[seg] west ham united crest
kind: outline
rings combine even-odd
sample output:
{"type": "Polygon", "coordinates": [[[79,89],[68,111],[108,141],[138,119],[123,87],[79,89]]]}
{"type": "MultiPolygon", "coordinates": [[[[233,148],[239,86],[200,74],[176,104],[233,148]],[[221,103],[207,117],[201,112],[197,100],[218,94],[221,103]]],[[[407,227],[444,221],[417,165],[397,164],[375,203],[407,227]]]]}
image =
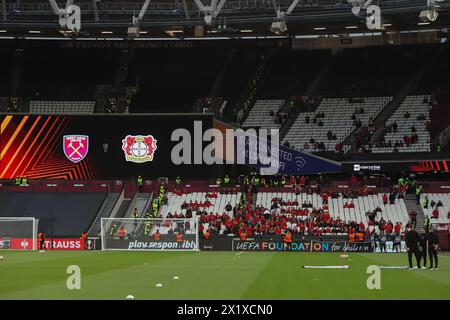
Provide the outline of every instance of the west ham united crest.
{"type": "Polygon", "coordinates": [[[71,161],[75,163],[79,162],[85,158],[88,152],[89,144],[89,137],[85,135],[64,135],[63,138],[63,150],[66,157],[71,161]]]}
{"type": "Polygon", "coordinates": [[[154,153],[157,148],[157,140],[151,135],[144,136],[140,135],[133,136],[128,134],[122,141],[122,149],[124,152],[126,161],[138,163],[144,163],[142,162],[152,161],[154,157],[154,153]]]}

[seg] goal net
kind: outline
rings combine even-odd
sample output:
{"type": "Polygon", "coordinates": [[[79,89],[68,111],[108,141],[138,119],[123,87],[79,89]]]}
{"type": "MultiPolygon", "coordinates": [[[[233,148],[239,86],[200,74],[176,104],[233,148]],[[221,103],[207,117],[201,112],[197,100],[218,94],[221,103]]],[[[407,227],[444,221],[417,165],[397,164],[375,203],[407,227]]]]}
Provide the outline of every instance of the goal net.
{"type": "Polygon", "coordinates": [[[135,250],[158,251],[195,251],[199,250],[198,218],[175,219],[163,218],[102,218],[101,225],[101,230],[102,250],[135,250]]]}
{"type": "Polygon", "coordinates": [[[37,250],[37,238],[38,220],[32,217],[0,217],[0,249],[29,250],[37,250]]]}

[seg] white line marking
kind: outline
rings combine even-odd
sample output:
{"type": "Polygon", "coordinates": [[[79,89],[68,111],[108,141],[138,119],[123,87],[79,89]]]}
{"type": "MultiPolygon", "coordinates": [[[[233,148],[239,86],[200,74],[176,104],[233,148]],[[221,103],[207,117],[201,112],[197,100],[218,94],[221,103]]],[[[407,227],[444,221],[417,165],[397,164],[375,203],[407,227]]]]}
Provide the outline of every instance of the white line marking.
{"type": "Polygon", "coordinates": [[[348,269],[351,267],[347,265],[343,265],[345,266],[303,266],[303,268],[308,269],[348,269]]]}
{"type": "Polygon", "coordinates": [[[244,251],[240,252],[235,255],[238,256],[245,253],[244,251]]]}
{"type": "Polygon", "coordinates": [[[408,269],[408,266],[379,266],[380,269],[408,269]]]}

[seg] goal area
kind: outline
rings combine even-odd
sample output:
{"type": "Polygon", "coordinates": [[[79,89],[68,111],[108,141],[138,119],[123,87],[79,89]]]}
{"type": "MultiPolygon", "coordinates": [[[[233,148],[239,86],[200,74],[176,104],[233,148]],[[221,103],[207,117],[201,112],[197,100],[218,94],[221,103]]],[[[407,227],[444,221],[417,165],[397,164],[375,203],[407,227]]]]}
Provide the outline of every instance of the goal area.
{"type": "Polygon", "coordinates": [[[15,250],[37,250],[37,238],[38,222],[39,220],[33,217],[0,217],[0,250],[6,250],[10,249],[15,250]]]}
{"type": "Polygon", "coordinates": [[[102,250],[119,250],[142,251],[199,251],[198,218],[192,218],[173,219],[167,218],[102,218],[101,223],[101,232],[102,250]]]}

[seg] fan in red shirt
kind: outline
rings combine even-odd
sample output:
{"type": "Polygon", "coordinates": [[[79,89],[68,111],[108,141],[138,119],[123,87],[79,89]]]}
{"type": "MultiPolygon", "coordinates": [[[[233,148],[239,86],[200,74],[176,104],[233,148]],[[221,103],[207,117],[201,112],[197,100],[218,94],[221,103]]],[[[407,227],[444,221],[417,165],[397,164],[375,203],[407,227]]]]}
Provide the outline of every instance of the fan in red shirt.
{"type": "Polygon", "coordinates": [[[300,181],[300,186],[304,186],[306,182],[306,180],[304,176],[301,176],[300,181]]]}
{"type": "Polygon", "coordinates": [[[438,219],[439,217],[439,210],[436,208],[435,208],[432,213],[432,217],[430,218],[438,219]]]}
{"type": "Polygon", "coordinates": [[[387,205],[388,201],[388,197],[387,194],[384,194],[383,197],[383,204],[386,205],[387,205]]]}
{"type": "Polygon", "coordinates": [[[398,234],[396,235],[400,234],[401,230],[401,226],[399,222],[396,222],[396,226],[395,224],[394,229],[395,234],[398,234]]]}
{"type": "Polygon", "coordinates": [[[391,223],[387,223],[386,226],[386,228],[385,229],[387,234],[391,234],[392,232],[392,225],[391,223]]]}
{"type": "Polygon", "coordinates": [[[359,225],[359,229],[361,232],[365,230],[365,226],[363,222],[360,222],[359,225]]]}

